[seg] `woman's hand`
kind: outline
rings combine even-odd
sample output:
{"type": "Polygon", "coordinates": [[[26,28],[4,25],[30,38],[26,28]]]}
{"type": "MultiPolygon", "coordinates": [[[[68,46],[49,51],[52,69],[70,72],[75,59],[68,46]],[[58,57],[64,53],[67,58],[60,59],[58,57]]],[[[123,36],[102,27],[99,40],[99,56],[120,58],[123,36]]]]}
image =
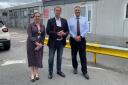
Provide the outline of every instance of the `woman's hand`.
{"type": "Polygon", "coordinates": [[[35,50],[39,50],[43,45],[40,43],[36,42],[36,44],[35,42],[36,46],[35,50]]]}
{"type": "Polygon", "coordinates": [[[35,42],[36,47],[37,46],[41,44],[39,42],[35,42]]]}

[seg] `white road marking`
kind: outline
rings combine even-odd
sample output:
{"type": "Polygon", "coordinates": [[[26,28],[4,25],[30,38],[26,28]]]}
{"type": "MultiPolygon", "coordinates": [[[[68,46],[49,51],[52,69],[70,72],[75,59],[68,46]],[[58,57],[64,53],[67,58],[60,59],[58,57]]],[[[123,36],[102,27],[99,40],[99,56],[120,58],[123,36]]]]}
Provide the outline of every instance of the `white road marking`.
{"type": "MultiPolygon", "coordinates": [[[[91,66],[87,66],[87,68],[99,70],[105,70],[105,69],[97,67],[91,66]]],[[[72,67],[72,65],[71,65],[65,65],[63,66],[72,67]]]]}
{"type": "MultiPolygon", "coordinates": [[[[10,60],[4,61],[4,63],[0,66],[6,66],[16,64],[25,64],[26,63],[25,59],[23,60],[10,60]]],[[[97,67],[91,66],[87,66],[87,68],[92,69],[101,70],[105,70],[105,69],[97,67]]],[[[72,67],[72,65],[63,65],[67,67],[72,67]]]]}
{"type": "Polygon", "coordinates": [[[21,36],[17,35],[19,36],[11,36],[11,38],[26,38],[26,36],[21,36]]]}
{"type": "Polygon", "coordinates": [[[4,63],[0,66],[5,66],[15,64],[23,64],[27,62],[24,60],[6,60],[8,61],[4,61],[4,63]]]}
{"type": "Polygon", "coordinates": [[[25,35],[11,35],[11,38],[27,38],[27,36],[25,35]]]}
{"type": "Polygon", "coordinates": [[[26,42],[26,40],[21,40],[23,41],[18,41],[21,42],[26,42]]]}
{"type": "Polygon", "coordinates": [[[105,69],[97,67],[87,66],[87,68],[100,70],[105,70],[105,69]]]}
{"type": "Polygon", "coordinates": [[[27,36],[26,34],[22,34],[15,32],[10,33],[11,35],[11,39],[13,39],[21,43],[26,42],[27,36]]]}
{"type": "Polygon", "coordinates": [[[19,34],[16,32],[10,32],[10,34],[19,34]]]}

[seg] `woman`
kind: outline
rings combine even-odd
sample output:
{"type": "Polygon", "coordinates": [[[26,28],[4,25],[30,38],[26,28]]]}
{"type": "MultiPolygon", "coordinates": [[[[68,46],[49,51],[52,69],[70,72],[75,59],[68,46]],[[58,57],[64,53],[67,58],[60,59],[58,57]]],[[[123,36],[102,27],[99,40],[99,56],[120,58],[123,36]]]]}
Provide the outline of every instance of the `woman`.
{"type": "Polygon", "coordinates": [[[28,36],[27,41],[27,51],[28,65],[31,69],[31,82],[34,82],[35,80],[39,80],[39,77],[38,68],[42,68],[43,67],[42,63],[43,55],[43,47],[45,36],[45,29],[44,25],[41,24],[40,19],[40,14],[39,12],[35,12],[33,15],[34,22],[29,25],[27,31],[28,36]]]}

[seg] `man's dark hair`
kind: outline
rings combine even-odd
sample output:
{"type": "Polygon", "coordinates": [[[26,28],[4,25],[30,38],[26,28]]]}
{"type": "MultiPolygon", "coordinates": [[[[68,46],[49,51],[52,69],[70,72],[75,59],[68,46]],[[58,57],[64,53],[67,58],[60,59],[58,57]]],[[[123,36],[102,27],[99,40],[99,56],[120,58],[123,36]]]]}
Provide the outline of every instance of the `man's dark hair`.
{"type": "Polygon", "coordinates": [[[54,12],[56,8],[60,8],[61,11],[63,9],[59,6],[57,6],[54,8],[54,12]]]}

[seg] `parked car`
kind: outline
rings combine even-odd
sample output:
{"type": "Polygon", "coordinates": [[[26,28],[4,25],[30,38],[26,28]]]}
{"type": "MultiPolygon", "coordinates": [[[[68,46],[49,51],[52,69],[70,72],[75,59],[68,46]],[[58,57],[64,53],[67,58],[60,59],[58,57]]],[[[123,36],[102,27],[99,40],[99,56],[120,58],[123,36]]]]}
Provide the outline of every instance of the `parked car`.
{"type": "Polygon", "coordinates": [[[9,50],[11,46],[11,40],[9,30],[5,25],[3,22],[3,21],[0,20],[0,47],[4,47],[5,50],[9,50]]]}

